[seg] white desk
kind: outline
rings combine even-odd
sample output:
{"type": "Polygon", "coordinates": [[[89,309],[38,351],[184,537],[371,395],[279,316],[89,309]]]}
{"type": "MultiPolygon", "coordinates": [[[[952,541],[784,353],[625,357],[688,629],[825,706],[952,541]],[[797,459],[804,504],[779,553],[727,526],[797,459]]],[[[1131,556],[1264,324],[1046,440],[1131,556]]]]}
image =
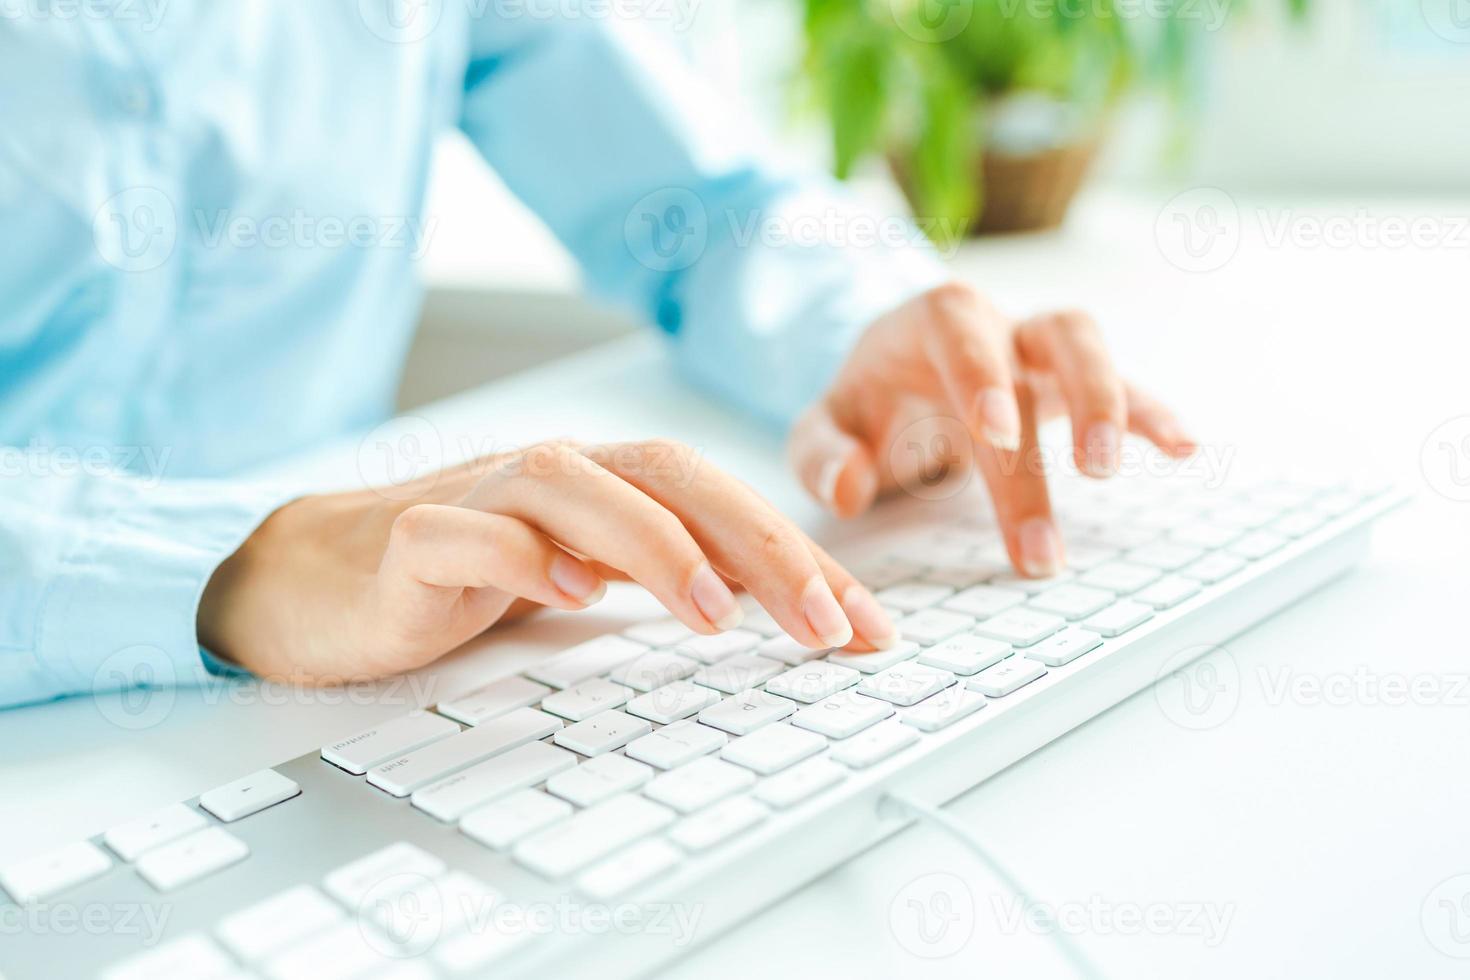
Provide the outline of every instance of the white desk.
{"type": "MultiPolygon", "coordinates": [[[[1468,243],[1431,250],[1270,249],[1250,215],[1239,256],[1223,271],[1190,276],[1167,265],[1154,241],[1155,205],[1147,199],[1093,199],[1065,235],[985,244],[960,257],[961,272],[1021,308],[1046,302],[1083,304],[1106,322],[1120,361],[1179,406],[1204,438],[1255,459],[1304,461],[1321,469],[1355,470],[1363,459],[1417,493],[1413,504],[1381,525],[1371,563],[1230,645],[1242,679],[1235,714],[1213,730],[1187,731],[1173,725],[1146,691],[971,792],[954,805],[1043,901],[1184,916],[1200,905],[1230,918],[1223,938],[1084,924],[1078,940],[1110,976],[1462,976],[1468,965],[1434,949],[1421,928],[1421,906],[1441,880],[1470,871],[1470,691],[1455,686],[1468,672],[1465,614],[1470,508],[1434,491],[1453,485],[1452,461],[1470,476],[1470,452],[1420,471],[1421,446],[1444,420],[1470,413],[1470,342],[1463,299],[1468,243]],[[1372,680],[1413,679],[1432,688],[1422,703],[1392,704],[1386,691],[1337,703],[1279,692],[1282,680],[1352,678],[1360,665],[1372,680]]],[[[312,695],[275,691],[267,703],[237,703],[186,690],[168,694],[159,724],[129,732],[107,721],[115,705],[83,699],[0,713],[0,860],[80,836],[302,752],[403,709],[401,703],[311,703],[312,695]]],[[[1013,922],[1009,896],[952,842],[917,828],[838,870],[678,964],[678,977],[746,976],[754,955],[776,975],[949,977],[1069,975],[1045,942],[1013,922]],[[931,962],[911,956],[889,928],[890,909],[906,914],[904,886],[920,874],[949,871],[966,878],[975,900],[974,934],[959,956],[931,962]]],[[[669,375],[654,341],[645,338],[498,383],[426,412],[450,445],[503,445],[549,435],[682,437],[755,484],[817,533],[825,526],[780,466],[779,444],[697,397],[669,375]]],[[[543,621],[496,640],[500,654],[465,651],[396,688],[432,699],[470,686],[496,664],[606,628],[614,614],[650,606],[625,595],[569,624],[543,621]]],[[[343,483],[356,478],[356,444],[315,462],[343,483]]],[[[1434,206],[1382,206],[1381,214],[1434,214],[1434,206]]]]}

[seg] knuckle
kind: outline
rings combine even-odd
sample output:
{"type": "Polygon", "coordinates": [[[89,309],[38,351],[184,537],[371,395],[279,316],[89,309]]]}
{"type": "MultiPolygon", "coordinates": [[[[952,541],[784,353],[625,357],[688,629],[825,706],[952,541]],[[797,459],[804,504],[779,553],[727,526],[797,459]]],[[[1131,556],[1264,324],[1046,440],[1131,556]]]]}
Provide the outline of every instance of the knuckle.
{"type": "Polygon", "coordinates": [[[390,532],[390,539],[408,544],[421,540],[426,532],[428,522],[432,515],[430,508],[425,505],[414,505],[400,512],[394,520],[390,532]]]}
{"type": "Polygon", "coordinates": [[[1095,338],[1099,333],[1095,320],[1087,313],[1079,309],[1063,309],[1052,314],[1047,318],[1050,329],[1061,338],[1072,341],[1095,338]]]}

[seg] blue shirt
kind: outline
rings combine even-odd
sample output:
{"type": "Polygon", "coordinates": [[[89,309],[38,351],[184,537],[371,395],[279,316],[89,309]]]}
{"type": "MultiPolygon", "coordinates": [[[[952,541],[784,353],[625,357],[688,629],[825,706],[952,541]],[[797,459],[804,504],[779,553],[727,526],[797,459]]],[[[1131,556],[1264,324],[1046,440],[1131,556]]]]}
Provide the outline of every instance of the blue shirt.
{"type": "Polygon", "coordinates": [[[141,682],[183,682],[206,677],[194,629],[198,599],[211,573],[283,498],[249,481],[251,466],[381,422],[388,415],[422,296],[414,268],[430,225],[423,210],[432,143],[456,126],[580,260],[590,292],[629,308],[668,333],[672,354],[696,383],[775,424],[787,420],[823,388],[858,331],[880,313],[943,277],[919,236],[860,210],[832,186],[785,164],[648,29],[618,17],[619,4],[506,0],[324,0],[308,3],[115,0],[104,18],[98,4],[0,6],[0,597],[0,706],[141,682]]]}

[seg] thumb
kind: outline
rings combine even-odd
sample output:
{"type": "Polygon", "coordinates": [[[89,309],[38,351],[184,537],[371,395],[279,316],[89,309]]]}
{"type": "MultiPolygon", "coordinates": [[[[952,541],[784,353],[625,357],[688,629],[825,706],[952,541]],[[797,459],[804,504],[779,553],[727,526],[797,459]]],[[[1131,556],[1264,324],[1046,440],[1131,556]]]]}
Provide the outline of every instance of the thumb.
{"type": "Polygon", "coordinates": [[[869,509],[877,498],[879,478],[872,454],[864,442],[843,427],[834,416],[826,400],[821,400],[806,411],[793,427],[788,447],[788,456],[793,468],[806,489],[832,513],[841,518],[853,517],[869,509]]]}

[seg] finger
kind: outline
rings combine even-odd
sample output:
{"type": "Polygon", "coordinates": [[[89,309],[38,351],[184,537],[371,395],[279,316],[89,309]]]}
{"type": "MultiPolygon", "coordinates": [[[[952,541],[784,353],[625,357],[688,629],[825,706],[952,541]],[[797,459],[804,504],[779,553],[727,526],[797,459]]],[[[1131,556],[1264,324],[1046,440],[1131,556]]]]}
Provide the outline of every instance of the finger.
{"type": "Polygon", "coordinates": [[[796,641],[813,648],[846,646],[853,638],[853,628],[814,555],[807,537],[746,485],[699,459],[694,450],[677,443],[655,441],[641,444],[641,457],[613,447],[588,448],[605,466],[678,516],[721,572],[741,583],[796,641]]]}
{"type": "Polygon", "coordinates": [[[1146,438],[1175,458],[1184,458],[1194,453],[1198,448],[1198,442],[1188,435],[1174,413],[1159,401],[1131,384],[1125,384],[1128,404],[1128,423],[1129,431],[1146,438]]]}
{"type": "Polygon", "coordinates": [[[1094,321],[1086,314],[1071,311],[1040,316],[1024,323],[1017,330],[1017,346],[1024,364],[1032,370],[1055,373],[1065,399],[1072,422],[1075,462],[1081,472],[1097,478],[1113,475],[1118,468],[1122,436],[1127,420],[1127,405],[1124,389],[1094,321]]]}
{"type": "Polygon", "coordinates": [[[853,638],[845,647],[858,653],[891,648],[899,639],[896,626],[871,593],[849,572],[823,549],[808,539],[807,544],[834,594],[838,597],[853,629],[853,638]]]}
{"type": "Polygon", "coordinates": [[[788,447],[788,454],[792,467],[807,490],[837,517],[848,518],[858,515],[871,507],[878,493],[879,479],[872,455],[862,441],[842,427],[834,416],[829,403],[824,399],[810,407],[794,425],[788,447]]]}
{"type": "Polygon", "coordinates": [[[1058,574],[1065,564],[1062,542],[1051,512],[1042,453],[1038,444],[1034,394],[1024,382],[1016,388],[1023,421],[1021,444],[1018,451],[1010,452],[985,446],[977,446],[977,458],[988,488],[1009,556],[1013,564],[1024,576],[1040,578],[1058,574]]]}
{"type": "Polygon", "coordinates": [[[620,569],[650,592],[686,626],[708,635],[738,625],[743,613],[731,590],[714,571],[707,557],[677,517],[641,491],[570,446],[553,443],[506,455],[480,482],[465,500],[465,507],[516,517],[586,559],[620,569]]]}
{"type": "Polygon", "coordinates": [[[953,412],[968,425],[975,441],[1002,449],[1016,450],[1021,435],[1021,419],[1014,392],[1009,335],[1005,320],[980,294],[965,284],[951,283],[926,293],[927,315],[919,335],[927,359],[938,376],[953,412]]]}
{"type": "Polygon", "coordinates": [[[463,589],[496,589],[512,596],[563,609],[581,609],[599,600],[607,589],[604,581],[592,568],[525,523],[511,517],[452,506],[424,504],[408,508],[395,520],[379,574],[400,588],[400,594],[421,601],[453,601],[463,589]]]}

